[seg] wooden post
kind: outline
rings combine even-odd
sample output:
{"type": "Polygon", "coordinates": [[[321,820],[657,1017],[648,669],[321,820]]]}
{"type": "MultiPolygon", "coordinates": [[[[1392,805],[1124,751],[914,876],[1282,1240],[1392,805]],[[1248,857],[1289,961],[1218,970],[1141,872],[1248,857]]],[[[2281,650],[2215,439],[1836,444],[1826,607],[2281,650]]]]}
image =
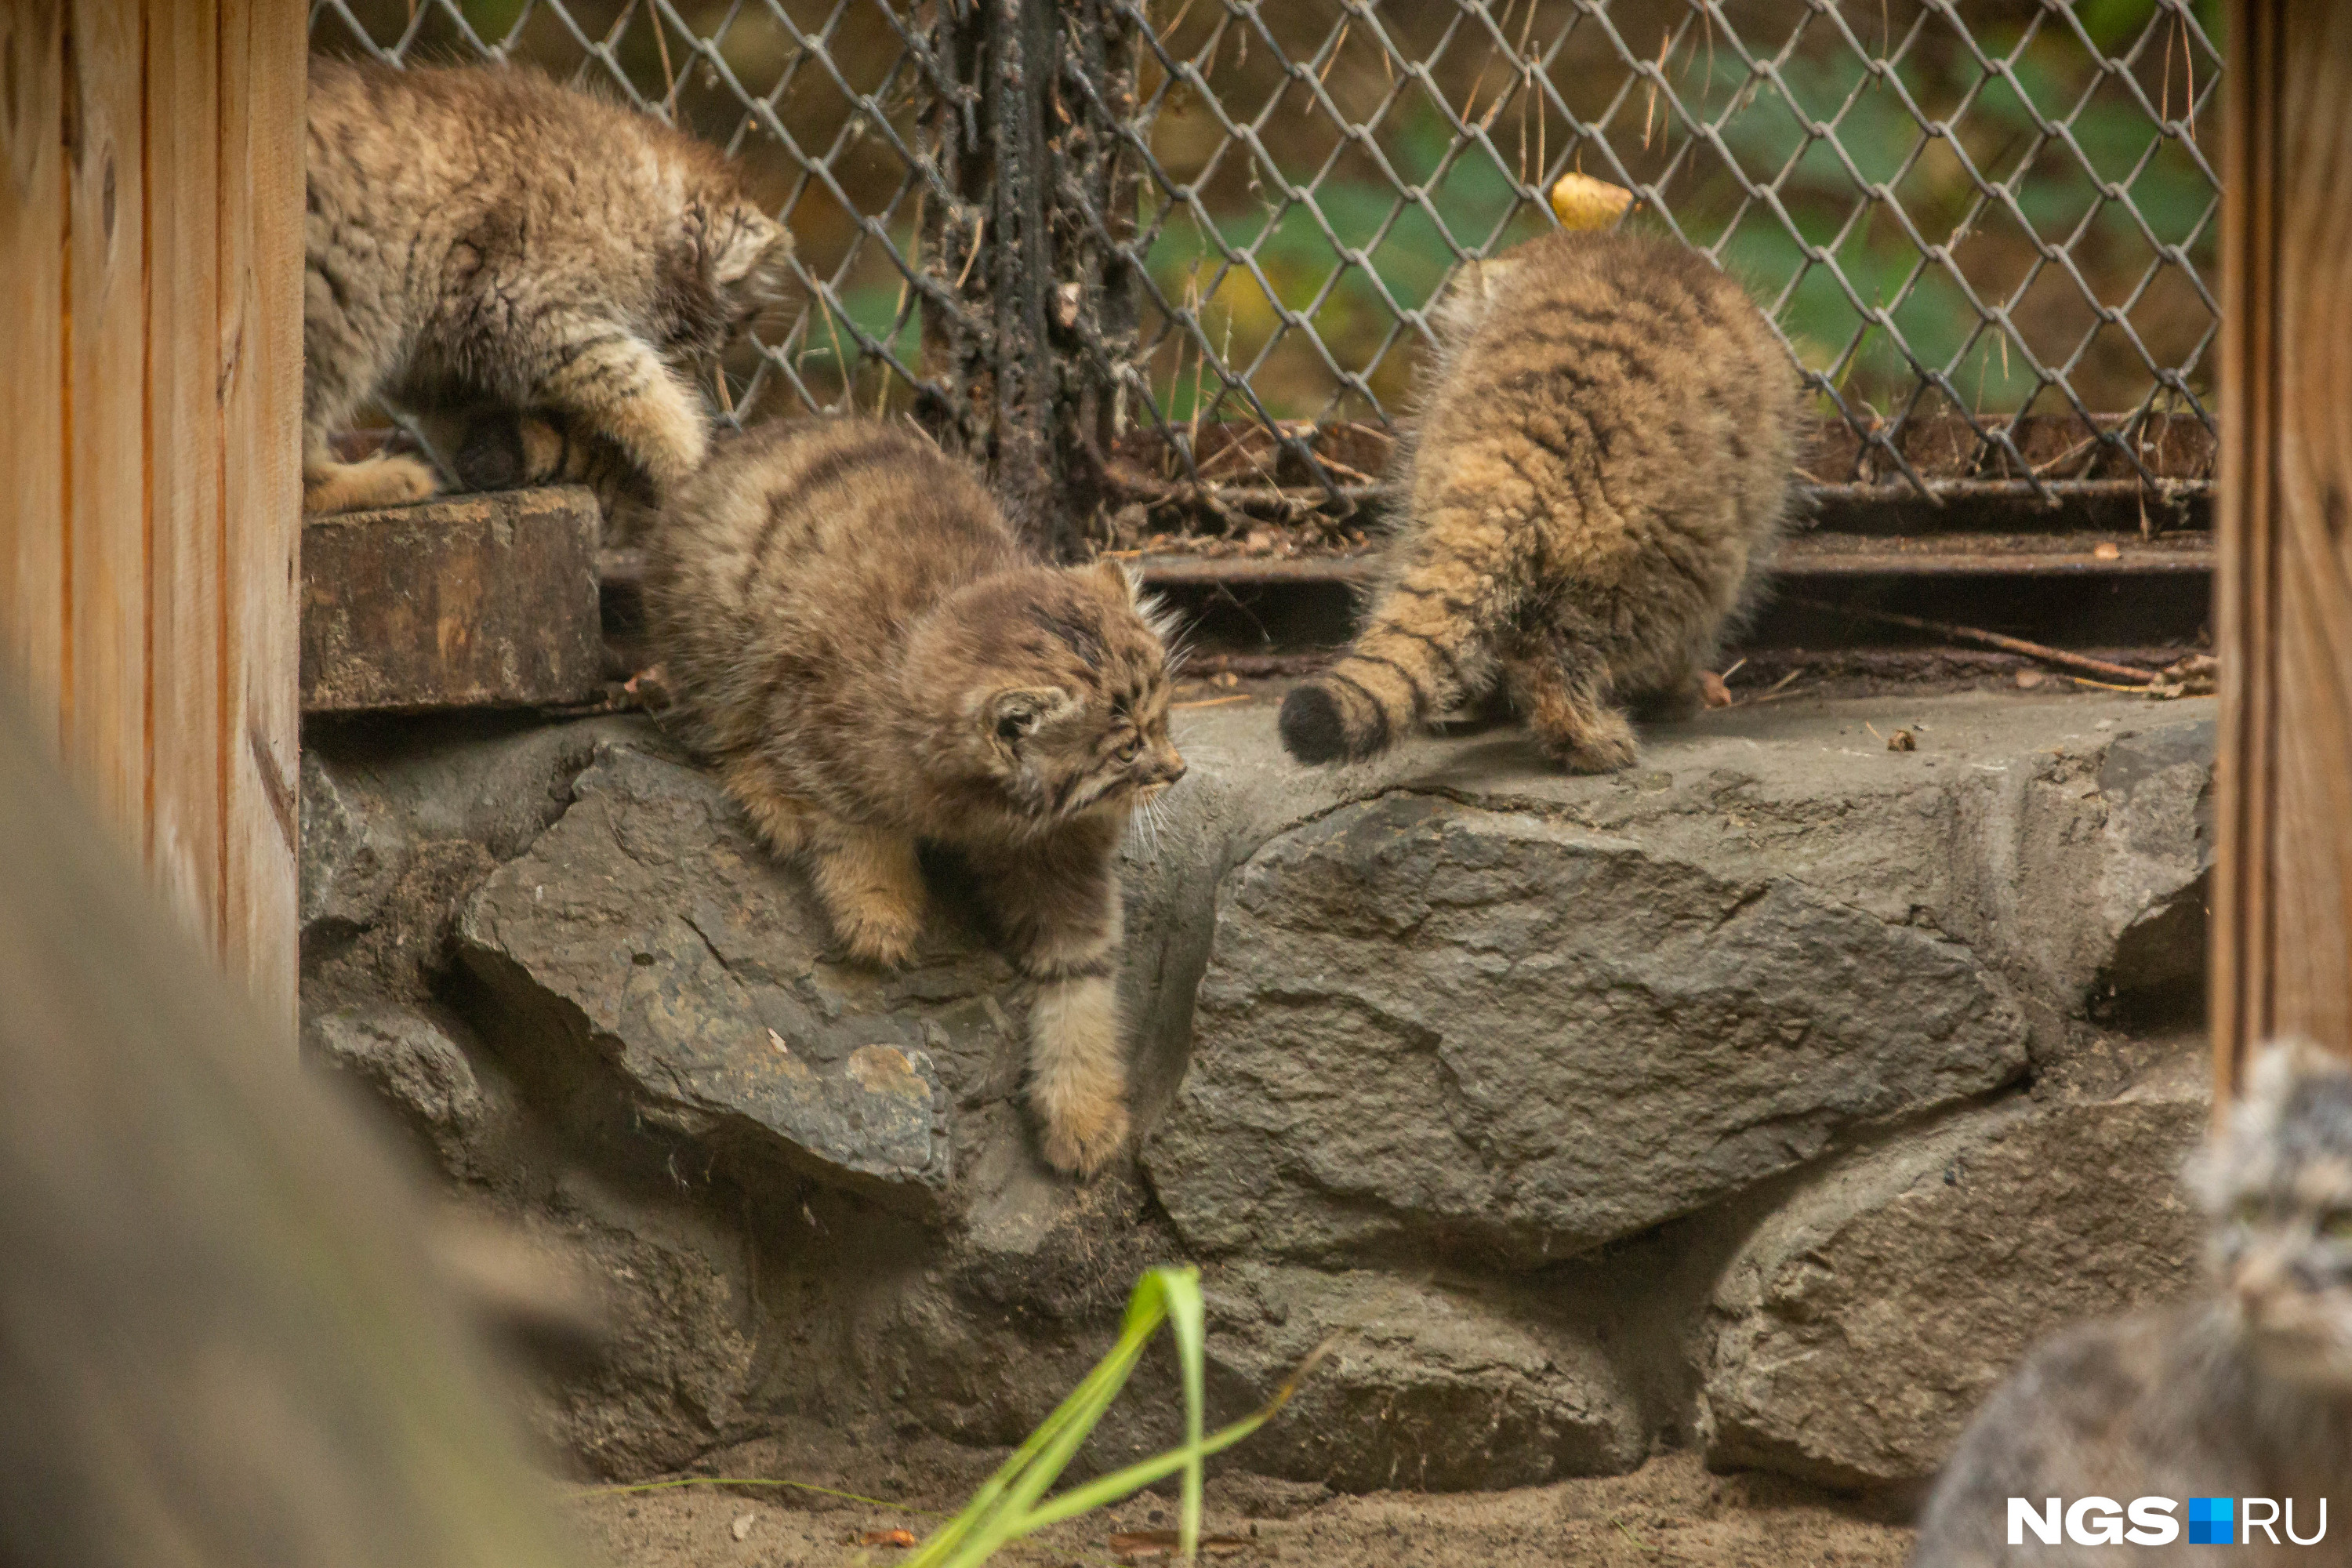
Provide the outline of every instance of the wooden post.
{"type": "Polygon", "coordinates": [[[296,637],[305,8],[299,0],[14,0],[0,8],[0,662],[41,715],[40,730],[183,919],[274,1013],[292,1016],[295,976],[296,637]]]}
{"type": "Polygon", "coordinates": [[[2215,626],[2222,671],[2210,1014],[2221,1096],[2234,1092],[2248,1048],[2273,1036],[2294,1032],[2352,1053],[2352,8],[2323,0],[2236,0],[2232,6],[2224,151],[2221,494],[2215,626]]]}

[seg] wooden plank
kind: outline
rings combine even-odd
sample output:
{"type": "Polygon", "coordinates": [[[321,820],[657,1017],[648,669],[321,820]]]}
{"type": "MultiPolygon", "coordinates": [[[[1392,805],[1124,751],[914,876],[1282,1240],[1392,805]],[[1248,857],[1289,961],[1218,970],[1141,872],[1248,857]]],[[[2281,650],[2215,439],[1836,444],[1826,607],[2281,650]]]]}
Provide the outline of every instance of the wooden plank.
{"type": "Polygon", "coordinates": [[[300,521],[299,468],[306,11],[301,0],[219,0],[220,80],[218,193],[220,315],[216,377],[223,430],[225,578],[222,596],[220,751],[225,805],[222,928],[227,951],[271,1016],[291,1018],[295,1005],[298,770],[297,612],[300,521]]]}
{"type": "Polygon", "coordinates": [[[147,626],[144,367],[143,19],[139,0],[73,0],[67,18],[67,96],[72,139],[67,149],[67,419],[68,423],[65,745],[70,772],[105,821],[133,845],[142,844],[147,766],[145,683],[147,626]]]}
{"type": "Polygon", "coordinates": [[[30,692],[35,732],[57,743],[64,669],[64,239],[66,226],[64,128],[64,0],[14,0],[0,8],[0,344],[6,345],[7,370],[0,375],[0,658],[30,692]]]}
{"type": "Polygon", "coordinates": [[[300,690],[305,712],[550,704],[583,700],[601,689],[603,647],[596,558],[600,515],[593,493],[574,487],[451,498],[416,506],[317,519],[304,528],[300,690]]]}
{"type": "Polygon", "coordinates": [[[2210,1010],[2218,1085],[2233,1090],[2248,1048],[2273,1034],[2299,1033],[2352,1053],[2352,444],[2344,426],[2352,389],[2352,285],[2341,260],[2352,240],[2352,124],[2340,110],[2352,84],[2352,11],[2320,0],[2241,0],[2234,5],[2226,131],[2221,489],[2216,631],[2223,663],[2210,1010]]]}
{"type": "Polygon", "coordinates": [[[188,927],[218,954],[222,908],[221,649],[223,571],[222,413],[214,384],[219,327],[217,196],[218,37],[212,10],[178,0],[146,0],[148,368],[150,570],[149,680],[151,723],[147,854],[152,880],[188,927]]]}

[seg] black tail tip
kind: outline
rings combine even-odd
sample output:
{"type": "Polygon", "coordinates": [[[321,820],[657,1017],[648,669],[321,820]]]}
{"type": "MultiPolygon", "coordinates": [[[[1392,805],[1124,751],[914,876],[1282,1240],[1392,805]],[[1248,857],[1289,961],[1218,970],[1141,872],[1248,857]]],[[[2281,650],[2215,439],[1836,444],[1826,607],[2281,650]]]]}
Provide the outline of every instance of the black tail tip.
{"type": "Polygon", "coordinates": [[[1319,683],[1301,684],[1287,694],[1280,710],[1278,731],[1286,751],[1298,763],[1313,765],[1346,758],[1349,749],[1343,716],[1334,696],[1319,683]]]}

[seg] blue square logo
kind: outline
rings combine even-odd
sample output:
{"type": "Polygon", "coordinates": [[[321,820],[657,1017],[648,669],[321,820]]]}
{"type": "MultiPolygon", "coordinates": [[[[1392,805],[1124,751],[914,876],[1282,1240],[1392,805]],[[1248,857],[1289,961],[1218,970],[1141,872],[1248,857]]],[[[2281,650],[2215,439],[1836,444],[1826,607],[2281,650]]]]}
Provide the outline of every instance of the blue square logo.
{"type": "Polygon", "coordinates": [[[2223,1498],[2190,1498],[2188,1504],[2188,1540],[2189,1544],[2236,1544],[2234,1526],[2234,1499],[2223,1498]]]}

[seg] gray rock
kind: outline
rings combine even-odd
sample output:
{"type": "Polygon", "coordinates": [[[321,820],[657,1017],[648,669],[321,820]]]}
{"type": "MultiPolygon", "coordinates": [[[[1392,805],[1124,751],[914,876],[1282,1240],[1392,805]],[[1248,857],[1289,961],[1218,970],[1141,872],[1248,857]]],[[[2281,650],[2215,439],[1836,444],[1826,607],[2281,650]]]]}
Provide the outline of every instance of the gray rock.
{"type": "Polygon", "coordinates": [[[597,1293],[605,1331],[596,1355],[566,1376],[536,1379],[524,1412],[544,1439],[599,1476],[638,1476],[677,1468],[724,1442],[740,1440],[759,1426],[744,1403],[755,1378],[757,1328],[743,1279],[713,1259],[742,1255],[740,1240],[681,1205],[633,1204],[609,1192],[572,1192],[562,1212],[529,1222],[532,1239],[603,1285],[597,1293]]]}
{"type": "Polygon", "coordinates": [[[689,766],[607,743],[574,784],[574,804],[524,855],[494,873],[467,908],[459,931],[463,959],[501,995],[548,1016],[571,1048],[614,1062],[645,1114],[690,1136],[730,1139],[784,1159],[801,1172],[929,1205],[950,1178],[950,1085],[981,1087],[1002,1059],[1016,1057],[1023,998],[1008,966],[937,915],[914,967],[887,976],[845,961],[802,884],[753,843],[715,783],[689,766]]]}
{"type": "Polygon", "coordinates": [[[2095,891],[2112,946],[2105,965],[2105,983],[2116,991],[2129,992],[2195,984],[2202,978],[2206,954],[2206,909],[2213,861],[2211,816],[2214,730],[2210,720],[2120,738],[2110,746],[2098,774],[2099,790],[2108,807],[2105,833],[2108,849],[2095,891]]]}
{"type": "Polygon", "coordinates": [[[1251,1439],[1244,1460],[1253,1471],[1353,1491],[1402,1488],[1437,1490],[1478,1489],[1539,1484],[1570,1476],[1622,1473],[1647,1457],[1647,1436],[1637,1403],[1593,1336],[1549,1315],[1533,1292],[1454,1289],[1372,1271],[1327,1272],[1238,1263],[1213,1270],[1204,1282],[1210,1314],[1209,1357],[1213,1400],[1228,1420],[1265,1403],[1318,1344],[1332,1338],[1333,1349],[1275,1425],[1251,1439]]]}
{"type": "Polygon", "coordinates": [[[2026,1064],[2023,1023],[1999,984],[1961,944],[1858,910],[1785,875],[1724,876],[1623,835],[1591,831],[1536,814],[1481,811],[1424,795],[1394,795],[1344,808],[1274,840],[1228,881],[1213,953],[1198,997],[1192,1072],[1146,1155],[1154,1186],[1189,1243],[1207,1252],[1309,1259],[1467,1246],[1518,1268],[1560,1258],[1683,1215],[1814,1158],[1853,1126],[1982,1093],[2014,1079],[2026,1064]]]}
{"type": "Polygon", "coordinates": [[[466,1173],[471,1152],[501,1114],[497,1097],[484,1088],[465,1051],[440,1021],[414,1009],[393,1004],[362,1004],[341,1008],[308,1022],[304,1038],[316,1058],[355,1079],[435,1147],[445,1171],[466,1173]]]}
{"type": "Polygon", "coordinates": [[[299,802],[299,916],[304,932],[323,921],[361,928],[372,922],[391,895],[407,864],[411,845],[403,824],[383,803],[339,774],[316,750],[306,746],[301,756],[299,802]]]}
{"type": "Polygon", "coordinates": [[[1717,1282],[1702,1353],[1701,1425],[1711,1466],[1769,1468],[1830,1485],[1860,1487],[1914,1482],[1934,1474],[1979,1403],[2035,1341],[2076,1321],[2177,1299],[2198,1287],[2202,1226],[2179,1193],[2176,1172],[2208,1121],[2202,1075],[2192,1063],[2119,1099],[2104,1102],[2015,1103],[1843,1166],[1816,1178],[1759,1228],[1717,1282]]]}

